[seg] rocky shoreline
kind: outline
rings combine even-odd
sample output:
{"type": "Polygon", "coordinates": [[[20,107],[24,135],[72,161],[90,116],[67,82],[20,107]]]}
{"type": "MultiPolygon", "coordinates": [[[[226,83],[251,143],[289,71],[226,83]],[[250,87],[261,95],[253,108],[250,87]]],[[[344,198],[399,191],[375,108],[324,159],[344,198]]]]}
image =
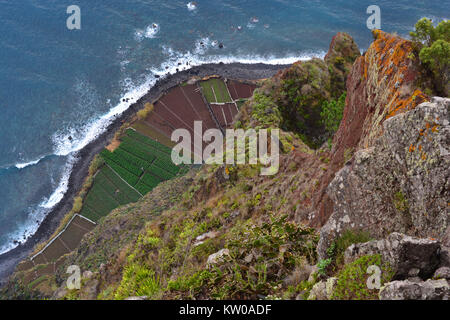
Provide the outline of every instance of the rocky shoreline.
{"type": "Polygon", "coordinates": [[[216,64],[206,64],[173,74],[160,79],[144,96],[134,103],[123,113],[112,122],[105,132],[78,152],[77,159],[70,176],[68,184],[68,189],[64,197],[52,210],[46,217],[34,235],[28,239],[25,243],[6,253],[0,256],[0,287],[4,285],[7,279],[14,271],[17,264],[28,256],[32,251],[36,244],[47,240],[54,232],[65,215],[71,210],[74,198],[80,189],[88,172],[89,165],[94,156],[97,154],[106,146],[123,123],[131,119],[136,112],[141,109],[146,101],[155,100],[162,94],[174,86],[195,76],[203,77],[210,75],[218,75],[223,77],[241,80],[254,80],[271,77],[280,70],[290,66],[288,65],[246,64],[237,63],[229,64],[218,63],[216,64]]]}

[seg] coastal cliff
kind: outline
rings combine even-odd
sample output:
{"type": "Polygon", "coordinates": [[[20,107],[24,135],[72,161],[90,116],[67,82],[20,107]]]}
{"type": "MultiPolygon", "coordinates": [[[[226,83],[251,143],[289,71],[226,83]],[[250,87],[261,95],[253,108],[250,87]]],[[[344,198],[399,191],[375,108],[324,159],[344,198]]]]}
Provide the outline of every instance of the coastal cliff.
{"type": "Polygon", "coordinates": [[[125,299],[138,296],[142,299],[308,299],[444,298],[449,296],[448,273],[450,266],[448,217],[450,128],[449,117],[450,99],[426,96],[413,42],[376,30],[373,43],[362,57],[352,38],[343,32],[336,35],[324,60],[316,59],[297,63],[268,79],[260,81],[260,86],[236,116],[234,126],[240,128],[280,128],[280,171],[274,176],[260,176],[258,166],[236,166],[214,165],[193,169],[184,176],[161,183],[137,202],[121,206],[99,221],[95,229],[85,235],[79,247],[67,255],[55,273],[37,281],[27,282],[29,274],[46,265],[15,273],[2,294],[10,298],[97,299],[125,299]],[[346,101],[336,133],[325,124],[325,105],[338,102],[342,96],[346,101]],[[367,281],[366,267],[377,264],[383,271],[382,288],[358,290],[358,284],[367,281]],[[71,265],[77,265],[83,270],[81,290],[68,290],[66,269],[71,265]],[[418,286],[423,295],[410,296],[411,286],[418,286]]]}

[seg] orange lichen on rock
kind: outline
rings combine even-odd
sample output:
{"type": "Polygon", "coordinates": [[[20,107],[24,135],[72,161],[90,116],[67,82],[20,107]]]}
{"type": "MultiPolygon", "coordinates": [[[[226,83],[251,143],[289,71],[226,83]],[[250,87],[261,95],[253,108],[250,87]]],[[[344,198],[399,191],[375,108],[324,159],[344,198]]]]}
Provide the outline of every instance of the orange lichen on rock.
{"type": "Polygon", "coordinates": [[[426,101],[428,101],[428,97],[422,93],[422,91],[418,89],[416,89],[413,94],[405,99],[398,99],[396,102],[395,106],[389,110],[387,114],[386,119],[394,116],[400,113],[408,111],[413,109],[418,105],[426,101]]]}
{"type": "Polygon", "coordinates": [[[440,130],[437,129],[439,125],[434,125],[431,129],[432,132],[434,133],[440,130]]]}
{"type": "Polygon", "coordinates": [[[413,67],[413,62],[411,58],[413,51],[413,45],[411,41],[403,39],[397,36],[386,33],[380,30],[374,30],[373,33],[375,40],[366,54],[365,59],[364,74],[366,79],[369,68],[378,70],[378,80],[387,91],[384,95],[386,98],[386,119],[396,115],[413,109],[418,105],[430,99],[418,88],[411,94],[408,93],[408,87],[412,84],[415,79],[413,67]],[[370,68],[371,63],[376,63],[375,67],[370,68]]]}

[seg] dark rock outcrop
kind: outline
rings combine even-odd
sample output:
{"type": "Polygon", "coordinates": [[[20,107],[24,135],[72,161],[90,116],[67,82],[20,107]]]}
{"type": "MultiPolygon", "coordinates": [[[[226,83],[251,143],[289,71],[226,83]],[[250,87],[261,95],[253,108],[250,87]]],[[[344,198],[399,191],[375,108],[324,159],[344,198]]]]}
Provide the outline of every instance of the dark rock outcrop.
{"type": "Polygon", "coordinates": [[[439,265],[440,244],[437,240],[422,239],[410,237],[399,233],[393,233],[385,239],[372,241],[365,243],[351,245],[345,252],[345,263],[350,263],[362,256],[378,254],[382,256],[383,261],[387,262],[392,270],[394,279],[406,279],[410,277],[419,277],[426,279],[432,276],[439,265]]]}

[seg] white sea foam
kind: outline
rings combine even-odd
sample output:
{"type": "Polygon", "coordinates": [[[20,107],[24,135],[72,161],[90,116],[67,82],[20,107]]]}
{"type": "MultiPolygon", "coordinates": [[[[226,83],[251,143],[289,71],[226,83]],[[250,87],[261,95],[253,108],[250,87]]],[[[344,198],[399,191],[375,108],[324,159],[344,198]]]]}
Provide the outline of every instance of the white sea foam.
{"type": "Polygon", "coordinates": [[[13,249],[19,245],[25,243],[28,238],[35,234],[42,222],[53,207],[61,201],[68,189],[68,182],[76,159],[76,155],[70,155],[68,158],[58,185],[51,195],[47,198],[44,198],[37,206],[29,207],[29,222],[24,224],[17,230],[6,236],[9,238],[8,243],[0,248],[0,254],[4,253],[13,249]]]}
{"type": "Polygon", "coordinates": [[[198,55],[202,55],[206,53],[208,49],[209,49],[218,45],[218,41],[216,40],[210,40],[207,36],[196,41],[194,50],[194,54],[198,55]]]}
{"type": "Polygon", "coordinates": [[[139,29],[135,30],[135,40],[139,42],[146,38],[152,39],[153,38],[157,35],[160,30],[160,28],[159,24],[155,23],[153,23],[149,25],[144,29],[139,29]]]}
{"type": "Polygon", "coordinates": [[[6,236],[9,241],[6,242],[6,244],[0,247],[0,254],[7,252],[15,248],[20,244],[26,243],[27,239],[35,233],[47,214],[49,210],[42,207],[38,206],[34,208],[29,208],[30,216],[32,220],[28,223],[21,225],[20,228],[13,232],[12,232],[6,236]]]}
{"type": "Polygon", "coordinates": [[[195,11],[197,8],[197,3],[194,1],[187,3],[187,7],[189,11],[195,11]]]}
{"type": "Polygon", "coordinates": [[[68,184],[69,180],[74,164],[76,160],[76,155],[70,155],[66,164],[64,168],[63,173],[58,186],[55,190],[49,197],[49,198],[42,201],[39,206],[43,208],[50,209],[52,208],[61,201],[68,189],[68,184]]]}
{"type": "Polygon", "coordinates": [[[42,157],[38,159],[33,161],[23,163],[19,163],[15,164],[15,167],[19,169],[23,169],[23,168],[37,164],[45,157],[42,157]]]}

